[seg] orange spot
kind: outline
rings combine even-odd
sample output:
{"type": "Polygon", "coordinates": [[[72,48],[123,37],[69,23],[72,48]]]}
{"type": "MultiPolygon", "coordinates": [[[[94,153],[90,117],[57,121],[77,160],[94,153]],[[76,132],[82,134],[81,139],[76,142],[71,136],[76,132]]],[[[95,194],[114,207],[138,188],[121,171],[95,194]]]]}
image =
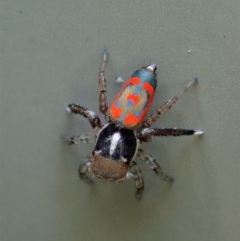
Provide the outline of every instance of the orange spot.
{"type": "Polygon", "coordinates": [[[139,85],[139,84],[141,81],[142,80],[138,77],[133,77],[129,79],[128,79],[124,86],[126,86],[130,84],[131,83],[135,85],[139,85]]]}
{"type": "Polygon", "coordinates": [[[115,103],[113,103],[110,109],[110,113],[111,117],[115,119],[119,119],[122,114],[122,108],[117,108],[115,103]]]}
{"type": "Polygon", "coordinates": [[[153,98],[155,90],[154,89],[152,85],[147,82],[146,82],[144,83],[143,84],[143,89],[147,90],[150,96],[150,98],[153,98]]]}
{"type": "Polygon", "coordinates": [[[132,94],[130,94],[127,96],[127,100],[132,100],[134,105],[136,105],[139,101],[139,96],[132,94]]]}
{"type": "Polygon", "coordinates": [[[139,122],[139,118],[134,115],[135,114],[130,113],[128,114],[127,114],[124,120],[124,124],[126,127],[130,127],[132,128],[136,126],[139,122]]]}
{"type": "Polygon", "coordinates": [[[149,97],[147,105],[143,111],[142,118],[143,119],[144,119],[147,113],[151,106],[153,99],[155,91],[155,90],[152,85],[146,82],[143,84],[143,88],[149,93],[149,97]]]}

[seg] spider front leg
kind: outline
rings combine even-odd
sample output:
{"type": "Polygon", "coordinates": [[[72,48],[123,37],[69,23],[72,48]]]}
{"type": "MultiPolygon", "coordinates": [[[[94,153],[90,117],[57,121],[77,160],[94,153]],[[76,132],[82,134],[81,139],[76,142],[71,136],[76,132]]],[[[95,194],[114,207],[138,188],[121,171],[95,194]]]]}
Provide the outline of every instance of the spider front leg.
{"type": "Polygon", "coordinates": [[[182,96],[188,89],[196,83],[198,82],[198,78],[196,77],[185,86],[184,87],[180,92],[168,100],[153,114],[149,117],[143,122],[142,127],[150,127],[155,121],[172,107],[182,96]]]}
{"type": "Polygon", "coordinates": [[[138,149],[137,155],[141,160],[145,161],[154,172],[158,175],[159,175],[161,179],[167,182],[171,183],[175,180],[173,178],[165,174],[160,166],[154,158],[149,154],[145,153],[142,149],[138,149]]]}
{"type": "Polygon", "coordinates": [[[127,172],[126,177],[127,179],[132,178],[134,179],[136,190],[136,194],[135,192],[136,199],[140,200],[142,196],[144,189],[144,181],[141,170],[140,169],[134,161],[131,166],[129,171],[127,172]]]}
{"type": "Polygon", "coordinates": [[[197,130],[191,129],[187,129],[169,128],[142,128],[144,129],[140,129],[137,134],[140,141],[145,142],[150,141],[152,136],[174,136],[193,135],[200,135],[204,134],[204,131],[200,129],[195,129],[197,130]]]}
{"type": "Polygon", "coordinates": [[[78,114],[79,114],[88,119],[93,129],[100,129],[101,127],[101,123],[100,119],[96,114],[96,113],[92,111],[77,104],[70,104],[67,106],[67,110],[69,113],[78,114]]]}
{"type": "Polygon", "coordinates": [[[105,71],[106,65],[108,58],[108,52],[106,48],[105,48],[102,54],[102,58],[101,65],[99,73],[99,109],[104,115],[106,119],[108,107],[107,103],[107,99],[106,92],[107,92],[106,83],[105,71]]]}

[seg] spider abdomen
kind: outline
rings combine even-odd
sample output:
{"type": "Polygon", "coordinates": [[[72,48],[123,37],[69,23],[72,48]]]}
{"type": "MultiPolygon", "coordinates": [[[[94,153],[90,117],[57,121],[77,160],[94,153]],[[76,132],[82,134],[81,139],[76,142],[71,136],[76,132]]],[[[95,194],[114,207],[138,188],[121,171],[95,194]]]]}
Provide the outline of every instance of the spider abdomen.
{"type": "Polygon", "coordinates": [[[113,101],[111,107],[110,105],[109,114],[110,118],[114,121],[129,129],[135,129],[141,124],[145,117],[150,107],[153,100],[154,95],[157,84],[156,75],[156,64],[151,64],[148,66],[140,69],[134,72],[135,73],[131,76],[120,90],[113,101]]]}

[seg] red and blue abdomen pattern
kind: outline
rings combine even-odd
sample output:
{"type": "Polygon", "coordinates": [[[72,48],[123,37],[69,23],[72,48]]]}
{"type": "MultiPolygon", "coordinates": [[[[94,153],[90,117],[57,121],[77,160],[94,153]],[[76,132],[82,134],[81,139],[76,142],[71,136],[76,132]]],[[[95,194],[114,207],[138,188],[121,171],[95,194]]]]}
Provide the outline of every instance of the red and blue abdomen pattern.
{"type": "Polygon", "coordinates": [[[109,110],[109,114],[111,119],[115,122],[117,122],[129,129],[133,129],[138,127],[144,119],[151,105],[154,95],[156,87],[157,82],[155,76],[150,72],[143,68],[136,71],[127,81],[122,88],[118,93],[115,98],[109,110]]]}

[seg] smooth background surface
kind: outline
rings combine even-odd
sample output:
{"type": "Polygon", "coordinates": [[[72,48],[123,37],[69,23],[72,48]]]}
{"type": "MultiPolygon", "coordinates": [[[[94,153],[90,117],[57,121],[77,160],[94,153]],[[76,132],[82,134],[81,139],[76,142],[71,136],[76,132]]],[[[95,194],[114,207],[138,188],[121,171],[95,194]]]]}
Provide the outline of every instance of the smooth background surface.
{"type": "Polygon", "coordinates": [[[239,74],[240,50],[239,46],[240,32],[240,4],[238,0],[193,1],[189,0],[177,1],[161,0],[139,1],[116,0],[94,1],[78,0],[60,1],[1,0],[0,5],[0,78],[0,193],[1,206],[0,215],[0,241],[25,240],[63,241],[88,240],[148,240],[155,241],[160,240],[179,241],[240,240],[240,188],[240,168],[239,97],[240,85],[239,74]],[[77,102],[98,112],[98,93],[97,78],[100,61],[100,53],[105,44],[111,53],[107,70],[109,102],[113,98],[119,88],[113,79],[119,75],[126,78],[142,65],[155,61],[158,65],[158,89],[152,109],[156,108],[175,93],[193,76],[198,76],[201,82],[183,97],[155,126],[176,126],[186,128],[204,128],[207,134],[203,137],[159,138],[143,147],[159,160],[165,171],[175,177],[175,182],[171,187],[155,177],[144,163],[140,163],[145,177],[146,188],[142,202],[135,201],[133,182],[129,181],[121,184],[114,184],[97,181],[93,186],[89,186],[79,180],[76,170],[79,164],[91,150],[92,146],[86,145],[70,147],[63,144],[60,137],[92,131],[86,120],[69,116],[63,111],[67,103],[77,102]]]}

